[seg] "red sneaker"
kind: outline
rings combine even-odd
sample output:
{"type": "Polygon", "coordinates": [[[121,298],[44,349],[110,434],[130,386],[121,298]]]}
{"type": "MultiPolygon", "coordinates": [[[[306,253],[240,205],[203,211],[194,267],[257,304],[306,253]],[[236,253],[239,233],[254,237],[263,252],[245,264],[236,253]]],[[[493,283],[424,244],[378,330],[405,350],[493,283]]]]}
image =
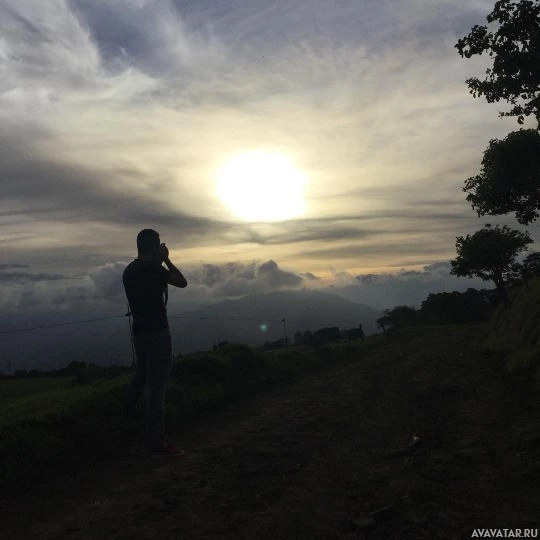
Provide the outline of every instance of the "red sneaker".
{"type": "Polygon", "coordinates": [[[152,450],[151,455],[153,458],[166,457],[180,457],[185,453],[184,450],[172,444],[166,444],[162,449],[152,450]]]}

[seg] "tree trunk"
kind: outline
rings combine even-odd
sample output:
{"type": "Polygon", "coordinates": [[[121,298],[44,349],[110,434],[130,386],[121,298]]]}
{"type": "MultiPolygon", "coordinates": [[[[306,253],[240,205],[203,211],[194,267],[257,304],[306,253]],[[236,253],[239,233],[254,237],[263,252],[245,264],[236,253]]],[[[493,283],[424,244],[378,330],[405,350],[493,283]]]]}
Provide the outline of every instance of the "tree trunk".
{"type": "Polygon", "coordinates": [[[506,310],[510,306],[510,302],[507,289],[501,274],[495,274],[493,281],[494,281],[500,298],[506,310]]]}

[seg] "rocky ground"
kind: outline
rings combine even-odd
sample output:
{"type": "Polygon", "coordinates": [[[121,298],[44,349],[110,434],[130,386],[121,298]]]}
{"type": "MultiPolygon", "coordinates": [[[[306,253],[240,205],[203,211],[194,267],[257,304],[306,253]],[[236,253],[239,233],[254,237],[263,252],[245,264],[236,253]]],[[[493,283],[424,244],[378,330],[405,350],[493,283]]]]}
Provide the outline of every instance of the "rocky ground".
{"type": "Polygon", "coordinates": [[[33,493],[3,502],[0,537],[16,539],[112,539],[116,540],[238,538],[261,539],[302,538],[349,539],[362,538],[431,539],[470,538],[474,528],[540,527],[540,399],[530,374],[506,376],[500,361],[485,357],[478,348],[481,325],[430,329],[412,336],[404,334],[361,353],[352,351],[350,360],[321,367],[288,384],[265,389],[259,395],[183,428],[169,426],[170,439],[186,448],[185,458],[154,461],[135,450],[123,460],[92,466],[76,476],[61,479],[33,493]]]}

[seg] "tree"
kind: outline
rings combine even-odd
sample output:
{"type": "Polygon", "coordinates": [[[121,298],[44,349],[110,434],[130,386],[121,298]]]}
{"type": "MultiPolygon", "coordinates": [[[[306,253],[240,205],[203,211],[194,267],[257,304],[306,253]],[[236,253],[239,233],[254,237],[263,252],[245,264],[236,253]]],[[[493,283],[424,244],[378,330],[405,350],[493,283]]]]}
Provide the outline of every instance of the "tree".
{"type": "Polygon", "coordinates": [[[391,325],[390,313],[388,309],[384,310],[384,315],[377,319],[376,322],[379,327],[383,330],[383,333],[387,333],[386,332],[387,327],[391,325]]]}
{"type": "Polygon", "coordinates": [[[390,327],[397,329],[416,325],[418,321],[417,311],[413,308],[408,306],[397,306],[390,310],[388,309],[384,310],[384,315],[376,320],[377,325],[382,329],[385,334],[390,327]]]}
{"type": "Polygon", "coordinates": [[[515,262],[510,267],[505,280],[507,285],[512,286],[518,286],[522,283],[525,283],[526,287],[528,288],[529,275],[527,269],[523,264],[515,262]]]}
{"type": "Polygon", "coordinates": [[[511,132],[504,140],[493,139],[484,153],[480,174],[466,179],[463,191],[470,193],[466,198],[477,212],[479,217],[487,214],[498,215],[514,212],[519,223],[526,225],[538,218],[540,207],[540,134],[532,129],[511,132]]]}
{"type": "Polygon", "coordinates": [[[451,261],[452,268],[450,273],[457,276],[468,277],[476,276],[486,281],[490,280],[494,282],[501,300],[508,306],[509,300],[505,282],[514,272],[514,260],[518,253],[527,249],[527,245],[533,242],[528,233],[511,229],[506,225],[501,228],[497,225],[494,229],[490,224],[486,224],[485,228],[465,237],[456,237],[456,244],[457,258],[451,261]]]}
{"type": "Polygon", "coordinates": [[[540,252],[533,252],[526,257],[521,264],[517,263],[515,266],[514,282],[524,282],[527,289],[528,288],[530,279],[540,276],[540,252]]]}
{"type": "Polygon", "coordinates": [[[513,107],[509,112],[500,112],[500,116],[517,116],[518,123],[522,124],[525,116],[533,114],[540,126],[540,0],[500,0],[495,2],[494,9],[487,17],[487,21],[494,26],[494,30],[488,30],[488,26],[474,25],[469,35],[459,40],[455,46],[461,56],[466,58],[488,52],[489,56],[494,58],[492,67],[486,71],[486,78],[482,81],[475,77],[465,80],[473,97],[484,96],[489,103],[496,102],[502,99],[508,101],[513,107]]]}
{"type": "Polygon", "coordinates": [[[303,335],[303,344],[307,345],[311,345],[313,341],[313,334],[310,330],[306,330],[303,335]]]}
{"type": "Polygon", "coordinates": [[[529,277],[536,277],[540,276],[540,252],[532,252],[523,260],[523,266],[527,269],[529,277]]]}
{"type": "Polygon", "coordinates": [[[392,309],[389,314],[392,325],[397,329],[403,328],[416,325],[418,322],[417,310],[412,307],[403,305],[401,306],[397,306],[392,309]]]}
{"type": "Polygon", "coordinates": [[[491,309],[490,300],[491,291],[481,290],[480,291],[473,288],[468,288],[466,292],[452,291],[454,292],[430,293],[428,296],[421,304],[419,315],[423,323],[430,325],[459,324],[486,320],[491,309]]]}

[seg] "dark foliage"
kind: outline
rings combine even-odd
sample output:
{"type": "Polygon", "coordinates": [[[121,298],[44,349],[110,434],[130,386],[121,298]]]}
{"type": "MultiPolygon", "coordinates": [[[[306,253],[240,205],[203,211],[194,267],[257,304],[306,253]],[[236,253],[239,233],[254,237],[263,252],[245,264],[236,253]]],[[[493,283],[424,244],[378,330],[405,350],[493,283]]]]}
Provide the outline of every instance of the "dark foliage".
{"type": "Polygon", "coordinates": [[[540,203],[540,135],[536,130],[528,129],[510,133],[504,140],[493,139],[484,153],[481,170],[478,175],[468,178],[465,182],[464,191],[469,193],[466,198],[472,204],[472,208],[481,216],[488,214],[493,215],[500,215],[515,211],[517,222],[527,225],[539,217],[540,203]]]}
{"type": "Polygon", "coordinates": [[[509,112],[500,112],[500,116],[516,116],[519,124],[523,124],[525,116],[534,115],[540,126],[540,2],[536,0],[500,0],[495,3],[493,11],[486,17],[493,30],[483,25],[474,25],[469,35],[459,40],[455,46],[461,56],[467,58],[487,52],[493,59],[493,66],[486,71],[486,77],[483,81],[475,77],[467,79],[466,82],[473,96],[484,96],[489,103],[505,100],[513,106],[509,112]]]}
{"type": "Polygon", "coordinates": [[[477,290],[471,287],[465,292],[452,291],[454,292],[433,293],[429,294],[426,300],[423,301],[419,313],[420,318],[424,324],[432,325],[459,324],[471,322],[480,322],[488,319],[497,300],[496,296],[492,290],[477,290]]]}
{"type": "Polygon", "coordinates": [[[317,330],[313,332],[312,341],[310,344],[319,345],[333,341],[337,341],[341,339],[341,335],[340,331],[338,327],[326,327],[317,330]]]}
{"type": "Polygon", "coordinates": [[[358,328],[354,328],[348,329],[341,331],[341,334],[342,338],[349,340],[364,339],[365,335],[361,324],[360,323],[358,328]]]}
{"type": "Polygon", "coordinates": [[[387,309],[383,312],[386,313],[376,321],[383,331],[386,332],[390,329],[398,329],[416,325],[419,324],[420,320],[418,316],[418,312],[412,307],[406,306],[397,306],[392,309],[387,309]]]}
{"type": "Polygon", "coordinates": [[[342,339],[342,333],[338,327],[326,327],[313,331],[306,330],[303,334],[301,332],[297,332],[294,337],[294,342],[296,345],[319,346],[328,343],[338,341],[342,339]]]}
{"type": "Polygon", "coordinates": [[[202,386],[211,383],[221,382],[250,376],[260,371],[264,366],[264,358],[260,352],[246,345],[232,343],[228,343],[214,351],[197,353],[184,357],[173,363],[171,370],[171,376],[187,384],[202,386]]]}
{"type": "Polygon", "coordinates": [[[265,341],[262,347],[265,351],[275,350],[285,348],[288,343],[288,339],[286,342],[285,338],[281,338],[275,341],[265,341]]]}
{"type": "Polygon", "coordinates": [[[490,280],[494,282],[501,298],[505,305],[509,303],[505,282],[515,274],[515,264],[514,260],[518,253],[527,249],[527,245],[533,242],[528,233],[511,229],[506,225],[501,228],[497,225],[494,229],[490,224],[486,224],[485,228],[465,237],[457,237],[456,245],[457,257],[451,261],[452,268],[450,273],[462,277],[470,277],[477,276],[486,281],[490,280]]]}
{"type": "Polygon", "coordinates": [[[528,277],[536,277],[540,276],[540,252],[533,252],[528,255],[523,261],[523,265],[527,271],[528,277]]]}

